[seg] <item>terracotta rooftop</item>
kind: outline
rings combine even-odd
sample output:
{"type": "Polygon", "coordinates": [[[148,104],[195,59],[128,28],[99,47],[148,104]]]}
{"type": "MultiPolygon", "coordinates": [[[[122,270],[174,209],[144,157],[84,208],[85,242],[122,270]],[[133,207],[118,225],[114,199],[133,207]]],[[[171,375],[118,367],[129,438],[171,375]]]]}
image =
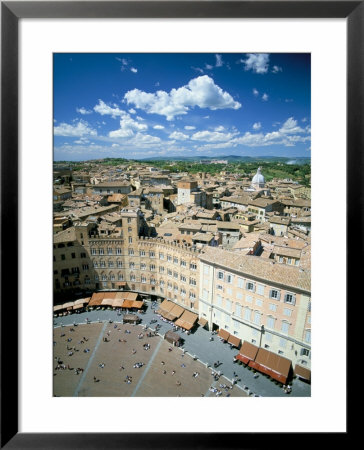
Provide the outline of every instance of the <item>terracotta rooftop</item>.
{"type": "Polygon", "coordinates": [[[206,247],[199,257],[202,261],[210,263],[229,270],[229,269],[248,277],[256,278],[274,283],[281,284],[290,288],[295,288],[310,292],[311,287],[310,278],[311,274],[309,270],[303,270],[302,268],[275,263],[271,261],[260,259],[260,257],[243,255],[238,252],[234,252],[218,248],[206,247]]]}

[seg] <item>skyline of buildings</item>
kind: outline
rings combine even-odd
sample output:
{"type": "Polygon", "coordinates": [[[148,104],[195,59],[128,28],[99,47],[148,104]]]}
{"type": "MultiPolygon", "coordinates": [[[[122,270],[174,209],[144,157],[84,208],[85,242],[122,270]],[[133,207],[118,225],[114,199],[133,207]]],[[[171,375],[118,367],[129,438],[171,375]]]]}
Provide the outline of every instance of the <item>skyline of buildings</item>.
{"type": "Polygon", "coordinates": [[[223,173],[216,176],[202,173],[196,175],[159,171],[149,165],[125,165],[109,168],[95,164],[71,175],[79,179],[74,182],[59,170],[53,175],[57,181],[55,185],[54,240],[54,291],[56,300],[60,302],[67,291],[71,296],[81,292],[112,291],[130,291],[159,301],[168,300],[195,314],[206,322],[208,329],[223,329],[238,338],[287,358],[295,365],[310,370],[311,356],[311,244],[310,189],[291,180],[276,180],[266,183],[261,171],[239,180],[236,174],[223,173]],[[71,181],[69,188],[58,184],[60,179],[71,181]]]}

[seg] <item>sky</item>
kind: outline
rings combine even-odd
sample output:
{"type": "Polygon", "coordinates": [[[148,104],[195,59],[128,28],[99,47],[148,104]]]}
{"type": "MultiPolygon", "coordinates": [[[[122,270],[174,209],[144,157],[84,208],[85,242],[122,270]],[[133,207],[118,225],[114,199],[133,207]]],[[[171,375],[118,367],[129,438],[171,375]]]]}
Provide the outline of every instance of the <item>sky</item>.
{"type": "Polygon", "coordinates": [[[197,156],[215,157],[225,155],[260,156],[311,157],[311,78],[310,53],[268,53],[129,53],[76,53],[56,53],[53,57],[54,160],[80,161],[110,157],[132,159],[197,156]]]}

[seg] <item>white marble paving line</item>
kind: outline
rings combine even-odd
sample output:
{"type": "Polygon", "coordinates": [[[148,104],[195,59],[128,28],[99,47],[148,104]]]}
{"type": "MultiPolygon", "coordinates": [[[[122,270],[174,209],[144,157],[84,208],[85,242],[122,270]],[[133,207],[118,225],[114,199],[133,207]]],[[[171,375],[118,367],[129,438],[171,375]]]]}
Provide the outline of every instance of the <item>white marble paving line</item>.
{"type": "Polygon", "coordinates": [[[90,357],[86,367],[83,372],[81,378],[73,395],[74,397],[78,397],[79,391],[82,385],[87,374],[89,368],[92,362],[98,348],[101,341],[101,339],[105,331],[107,324],[107,322],[105,322],[103,327],[101,331],[97,342],[91,356],[90,357]]]}

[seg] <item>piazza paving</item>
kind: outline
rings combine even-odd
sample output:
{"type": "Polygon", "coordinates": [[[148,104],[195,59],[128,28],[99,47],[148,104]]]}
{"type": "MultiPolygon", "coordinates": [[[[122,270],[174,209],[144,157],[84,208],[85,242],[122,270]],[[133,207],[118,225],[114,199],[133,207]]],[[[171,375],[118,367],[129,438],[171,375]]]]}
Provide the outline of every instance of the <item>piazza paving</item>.
{"type": "Polygon", "coordinates": [[[217,380],[211,375],[212,370],[179,348],[172,346],[159,335],[147,337],[149,330],[145,331],[142,326],[117,323],[99,323],[65,326],[54,329],[54,367],[53,376],[55,396],[140,396],[144,397],[199,396],[247,396],[246,392],[226,379],[222,377],[217,380]],[[143,363],[142,367],[133,367],[138,363],[143,363]],[[127,377],[131,377],[131,382],[127,383],[127,377]],[[216,388],[216,393],[208,388],[216,388]],[[151,346],[146,350],[146,343],[151,346]]]}
{"type": "MultiPolygon", "coordinates": [[[[169,322],[161,320],[155,312],[156,308],[148,301],[145,313],[139,315],[142,321],[141,325],[122,324],[122,314],[114,310],[102,309],[53,318],[53,392],[54,396],[111,397],[123,396],[148,397],[209,397],[242,396],[287,397],[281,386],[262,374],[258,376],[250,369],[233,361],[238,350],[223,343],[215,336],[211,343],[211,332],[199,326],[190,334],[178,332],[183,340],[182,348],[173,347],[162,337],[172,328],[169,322]],[[156,324],[160,326],[159,333],[148,338],[147,333],[153,332],[156,324]],[[221,377],[216,381],[212,375],[212,371],[221,371],[221,377]],[[212,369],[215,361],[220,361],[218,369],[212,369]],[[140,368],[133,366],[138,363],[144,363],[140,368]],[[149,344],[150,348],[146,350],[142,345],[149,344]],[[132,378],[128,384],[127,376],[132,378]],[[236,384],[231,387],[236,378],[236,384]],[[141,332],[144,336],[139,339],[141,332]],[[192,376],[197,372],[198,376],[192,376]]],[[[293,378],[291,396],[310,397],[310,385],[293,378]]]]}

